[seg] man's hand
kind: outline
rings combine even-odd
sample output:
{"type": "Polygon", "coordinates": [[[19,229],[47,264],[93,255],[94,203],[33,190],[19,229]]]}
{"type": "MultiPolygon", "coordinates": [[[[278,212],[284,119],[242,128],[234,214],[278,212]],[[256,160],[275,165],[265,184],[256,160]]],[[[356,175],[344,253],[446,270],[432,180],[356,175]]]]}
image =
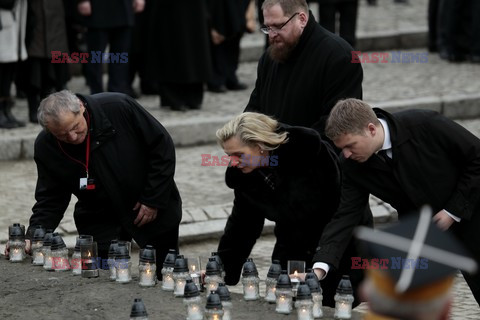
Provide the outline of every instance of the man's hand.
{"type": "Polygon", "coordinates": [[[324,270],[319,268],[317,268],[313,269],[313,270],[319,280],[323,279],[323,278],[325,275],[326,274],[324,270]]]}
{"type": "Polygon", "coordinates": [[[77,8],[80,15],[85,16],[90,16],[92,13],[91,5],[90,1],[82,1],[84,2],[79,2],[77,8]]]}
{"type": "Polygon", "coordinates": [[[435,214],[432,219],[440,229],[444,231],[448,230],[451,225],[456,221],[450,217],[445,211],[446,210],[442,210],[435,214]]]}
{"type": "Polygon", "coordinates": [[[217,31],[218,30],[212,29],[211,31],[211,35],[212,41],[214,45],[218,45],[222,43],[225,39],[225,36],[224,36],[217,31]]]}
{"type": "Polygon", "coordinates": [[[134,224],[140,227],[155,220],[157,216],[157,208],[155,208],[149,207],[138,202],[137,202],[133,209],[134,211],[138,210],[138,214],[135,220],[134,219],[134,224]]]}
{"type": "Polygon", "coordinates": [[[145,7],[145,0],[134,0],[133,3],[133,7],[134,13],[138,13],[143,12],[143,11],[145,7]]]}
{"type": "MultiPolygon", "coordinates": [[[[31,241],[28,239],[26,239],[25,242],[26,243],[25,247],[25,251],[27,254],[31,254],[31,241]]],[[[9,246],[9,242],[7,242],[6,245],[4,252],[6,259],[9,259],[9,250],[10,252],[9,246]]]]}

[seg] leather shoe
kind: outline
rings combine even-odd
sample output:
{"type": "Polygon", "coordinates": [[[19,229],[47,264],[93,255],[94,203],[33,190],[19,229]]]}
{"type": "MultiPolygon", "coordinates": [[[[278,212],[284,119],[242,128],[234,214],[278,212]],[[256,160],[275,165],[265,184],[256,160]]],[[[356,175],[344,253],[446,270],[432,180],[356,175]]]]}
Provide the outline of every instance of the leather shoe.
{"type": "Polygon", "coordinates": [[[228,90],[237,91],[239,91],[247,89],[248,87],[247,85],[241,82],[237,82],[237,83],[229,85],[226,86],[228,90]]]}

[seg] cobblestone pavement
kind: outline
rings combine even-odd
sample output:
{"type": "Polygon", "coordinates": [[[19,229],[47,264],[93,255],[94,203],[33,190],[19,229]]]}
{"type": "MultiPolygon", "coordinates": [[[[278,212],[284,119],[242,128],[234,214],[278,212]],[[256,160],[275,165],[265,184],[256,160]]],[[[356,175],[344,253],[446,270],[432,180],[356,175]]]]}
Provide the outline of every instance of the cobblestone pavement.
{"type": "MultiPolygon", "coordinates": [[[[461,274],[459,273],[456,277],[452,295],[453,299],[451,314],[450,320],[480,319],[480,309],[461,274]]],[[[275,237],[271,235],[261,237],[257,242],[251,254],[251,256],[256,264],[259,272],[260,279],[265,280],[268,269],[271,263],[270,259],[270,255],[274,247],[275,237]]],[[[210,251],[215,251],[218,243],[218,240],[211,240],[196,244],[192,244],[181,246],[180,253],[192,257],[209,255],[210,251]]],[[[229,288],[231,292],[242,293],[241,283],[229,288]]],[[[363,303],[356,309],[363,312],[368,309],[366,303],[363,303]]]]}

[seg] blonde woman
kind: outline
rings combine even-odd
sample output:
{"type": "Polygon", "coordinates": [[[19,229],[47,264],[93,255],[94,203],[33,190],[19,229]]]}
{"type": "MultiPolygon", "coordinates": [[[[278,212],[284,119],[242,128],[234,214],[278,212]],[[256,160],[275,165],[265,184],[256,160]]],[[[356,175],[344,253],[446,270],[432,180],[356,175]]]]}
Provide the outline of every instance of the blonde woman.
{"type": "MultiPolygon", "coordinates": [[[[234,206],[219,244],[218,251],[224,265],[226,274],[225,279],[226,284],[233,285],[239,281],[242,266],[262,231],[265,218],[275,222],[276,243],[272,255],[272,259],[279,259],[284,270],[288,260],[305,260],[308,267],[312,268],[312,259],[325,225],[329,222],[339,203],[339,187],[340,175],[338,169],[336,156],[329,144],[322,140],[317,132],[310,128],[286,126],[265,115],[257,113],[245,112],[230,121],[216,132],[218,141],[230,159],[230,165],[226,172],[226,185],[234,190],[234,206]]],[[[356,254],[347,251],[340,270],[335,277],[325,279],[322,283],[325,305],[334,306],[333,296],[342,273],[347,274],[351,271],[350,257],[356,254]]],[[[360,271],[358,277],[352,276],[354,285],[361,276],[360,271]]]]}

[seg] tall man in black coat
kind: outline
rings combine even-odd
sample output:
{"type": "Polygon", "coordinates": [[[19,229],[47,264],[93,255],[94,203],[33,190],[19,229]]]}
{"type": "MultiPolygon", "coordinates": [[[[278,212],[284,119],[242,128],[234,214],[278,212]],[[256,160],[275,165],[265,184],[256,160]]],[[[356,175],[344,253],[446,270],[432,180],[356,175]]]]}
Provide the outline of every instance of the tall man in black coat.
{"type": "MultiPolygon", "coordinates": [[[[441,229],[451,231],[470,250],[476,261],[480,261],[479,233],[480,221],[480,140],[463,127],[433,111],[423,110],[410,110],[391,114],[379,109],[372,109],[364,102],[354,99],[348,99],[338,103],[333,109],[326,125],[326,134],[343,153],[343,179],[340,205],[331,222],[326,226],[314,259],[334,266],[338,266],[338,260],[351,237],[353,228],[368,218],[362,209],[368,201],[370,193],[393,206],[398,212],[400,219],[408,213],[417,212],[420,207],[427,204],[432,207],[435,214],[433,219],[441,229]]],[[[463,274],[476,300],[480,303],[480,275],[463,274]]],[[[315,268],[316,275],[323,277],[326,270],[315,268]]]]}
{"type": "Polygon", "coordinates": [[[263,5],[264,26],[261,30],[268,34],[270,46],[259,60],[256,83],[245,111],[251,111],[260,112],[274,117],[281,122],[297,126],[303,126],[312,128],[323,134],[325,121],[331,109],[338,100],[350,97],[362,99],[362,86],[363,72],[360,64],[351,63],[351,55],[352,47],[344,40],[326,30],[317,23],[304,0],[266,0],[263,5]]]}
{"type": "Polygon", "coordinates": [[[40,133],[35,141],[34,158],[39,172],[35,194],[36,201],[27,234],[31,236],[32,226],[39,225],[53,229],[58,226],[70,201],[72,193],[78,198],[74,213],[75,223],[79,234],[91,234],[98,243],[100,253],[106,256],[111,239],[135,240],[141,248],[148,244],[155,246],[157,253],[157,264],[162,263],[169,248],[178,248],[178,230],[181,217],[181,199],[174,180],[175,164],[175,151],[171,137],[162,125],[132,98],[120,93],[105,93],[89,96],[75,95],[68,91],[63,91],[51,95],[42,101],[39,108],[39,122],[46,130],[40,133]]]}
{"type": "MultiPolygon", "coordinates": [[[[97,56],[94,59],[92,52],[100,52],[104,54],[108,43],[109,47],[109,52],[119,56],[130,51],[132,29],[134,25],[134,13],[143,11],[145,4],[145,0],[77,0],[79,14],[85,17],[84,24],[88,29],[86,37],[88,50],[91,57],[86,69],[87,84],[90,88],[92,94],[103,92],[104,88],[102,79],[103,69],[103,63],[98,62],[102,59],[97,56]]],[[[111,61],[108,66],[109,77],[108,82],[107,91],[127,93],[132,94],[130,91],[128,64],[123,61],[116,60],[115,62],[111,61]]]]}

